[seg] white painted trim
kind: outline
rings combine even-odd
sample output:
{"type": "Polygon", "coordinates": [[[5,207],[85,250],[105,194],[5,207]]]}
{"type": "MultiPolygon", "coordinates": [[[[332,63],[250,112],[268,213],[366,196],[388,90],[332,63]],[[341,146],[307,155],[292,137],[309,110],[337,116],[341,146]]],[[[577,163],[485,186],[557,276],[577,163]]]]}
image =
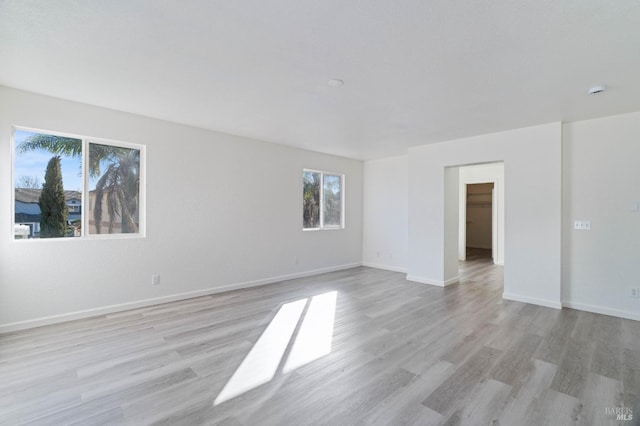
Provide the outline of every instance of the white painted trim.
{"type": "Polygon", "coordinates": [[[562,309],[562,304],[560,301],[556,301],[544,299],[535,298],[521,295],[512,293],[508,293],[504,292],[502,296],[504,299],[516,301],[542,306],[558,309],[562,309]]]}
{"type": "Polygon", "coordinates": [[[460,278],[459,276],[455,276],[444,281],[444,286],[447,286],[460,282],[460,278]]]}
{"type": "Polygon", "coordinates": [[[443,283],[439,281],[421,277],[415,275],[407,274],[406,279],[408,281],[416,282],[424,284],[428,284],[432,285],[443,286],[443,283]]]}
{"type": "Polygon", "coordinates": [[[458,256],[458,261],[466,261],[466,213],[467,184],[463,183],[463,179],[459,179],[459,207],[458,205],[459,215],[458,256]]]}
{"type": "Polygon", "coordinates": [[[402,267],[398,267],[380,264],[369,262],[362,262],[362,266],[391,271],[395,272],[406,273],[407,269],[402,267]]]}
{"type": "Polygon", "coordinates": [[[437,280],[421,277],[414,275],[407,275],[406,280],[420,283],[443,287],[459,282],[459,276],[454,277],[444,281],[442,280],[437,280]]]}
{"type": "Polygon", "coordinates": [[[565,307],[599,314],[622,318],[640,321],[640,312],[632,312],[615,309],[610,308],[579,303],[563,300],[562,304],[564,308],[565,307]]]}
{"type": "Polygon", "coordinates": [[[353,268],[362,266],[361,262],[343,265],[284,275],[257,280],[231,284],[223,286],[153,298],[83,310],[67,313],[0,325],[0,334],[80,319],[156,305],[224,292],[275,283],[283,281],[353,268]]]}

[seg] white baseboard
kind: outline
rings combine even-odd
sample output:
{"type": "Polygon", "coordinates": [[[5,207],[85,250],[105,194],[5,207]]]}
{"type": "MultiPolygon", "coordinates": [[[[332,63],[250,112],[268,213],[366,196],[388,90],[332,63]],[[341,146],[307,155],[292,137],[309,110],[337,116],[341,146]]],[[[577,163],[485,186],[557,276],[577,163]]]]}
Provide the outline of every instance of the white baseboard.
{"type": "Polygon", "coordinates": [[[460,278],[458,274],[457,276],[450,278],[444,281],[444,285],[445,287],[460,282],[460,278]]]}
{"type": "Polygon", "coordinates": [[[512,293],[508,293],[504,292],[503,295],[503,299],[511,300],[516,301],[548,307],[556,309],[561,309],[563,304],[559,301],[556,301],[544,299],[535,298],[516,294],[512,293]]]}
{"type": "Polygon", "coordinates": [[[362,265],[362,266],[391,271],[395,272],[406,273],[407,269],[405,268],[386,265],[369,262],[364,262],[363,260],[362,265]]]}
{"type": "Polygon", "coordinates": [[[353,268],[362,266],[361,263],[348,264],[279,276],[263,279],[232,284],[224,286],[205,289],[124,303],[83,310],[62,314],[43,317],[23,321],[4,324],[0,325],[0,334],[80,319],[145,307],[203,296],[224,292],[270,284],[283,281],[353,268]]]}
{"type": "Polygon", "coordinates": [[[437,280],[421,277],[414,275],[407,275],[406,279],[409,281],[417,282],[419,283],[433,285],[441,287],[445,287],[459,282],[459,276],[454,277],[444,281],[440,280],[437,280]]]}
{"type": "Polygon", "coordinates": [[[632,312],[615,309],[580,303],[563,300],[562,305],[564,307],[600,314],[616,317],[640,321],[640,312],[632,312]]]}

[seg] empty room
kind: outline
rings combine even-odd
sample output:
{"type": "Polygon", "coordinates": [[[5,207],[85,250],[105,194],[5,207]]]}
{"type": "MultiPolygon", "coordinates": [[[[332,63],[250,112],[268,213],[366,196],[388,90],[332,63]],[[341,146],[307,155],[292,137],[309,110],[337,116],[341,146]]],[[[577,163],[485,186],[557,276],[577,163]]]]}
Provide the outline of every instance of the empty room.
{"type": "Polygon", "coordinates": [[[640,4],[637,0],[355,1],[0,0],[0,425],[640,425],[640,4]]]}

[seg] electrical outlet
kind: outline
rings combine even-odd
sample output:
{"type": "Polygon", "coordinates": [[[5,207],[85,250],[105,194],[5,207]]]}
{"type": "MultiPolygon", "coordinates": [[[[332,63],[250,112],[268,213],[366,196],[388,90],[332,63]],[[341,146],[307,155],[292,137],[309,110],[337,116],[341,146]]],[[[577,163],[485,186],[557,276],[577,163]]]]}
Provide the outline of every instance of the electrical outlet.
{"type": "Polygon", "coordinates": [[[636,299],[640,298],[640,288],[631,288],[630,291],[630,297],[632,298],[636,298],[636,299]]]}
{"type": "Polygon", "coordinates": [[[160,275],[156,274],[153,274],[151,278],[152,285],[156,286],[160,284],[160,275]]]}

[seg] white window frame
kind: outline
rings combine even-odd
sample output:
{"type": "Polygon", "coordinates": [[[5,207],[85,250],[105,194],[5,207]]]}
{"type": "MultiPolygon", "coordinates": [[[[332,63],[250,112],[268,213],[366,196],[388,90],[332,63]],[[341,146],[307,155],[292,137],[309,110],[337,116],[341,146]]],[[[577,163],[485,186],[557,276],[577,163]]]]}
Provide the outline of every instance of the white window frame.
{"type": "MultiPolygon", "coordinates": [[[[304,228],[304,216],[302,227],[303,231],[316,231],[339,230],[345,229],[345,186],[346,178],[345,174],[324,171],[313,169],[304,168],[302,171],[303,175],[305,172],[318,173],[321,175],[320,180],[320,206],[319,210],[320,216],[320,226],[317,228],[304,228]],[[340,178],[341,204],[341,211],[340,226],[329,225],[331,226],[325,226],[324,221],[324,175],[337,176],[340,178]]],[[[304,180],[302,183],[304,191],[304,180]]]]}
{"type": "Polygon", "coordinates": [[[79,241],[109,239],[127,239],[146,238],[146,146],[132,143],[68,133],[34,128],[25,126],[13,125],[11,133],[10,143],[11,173],[11,203],[10,232],[11,240],[22,243],[26,241],[32,242],[37,241],[42,242],[79,241]],[[82,232],[81,236],[73,237],[16,239],[14,235],[15,207],[15,134],[17,130],[78,139],[82,140],[82,178],[83,186],[81,196],[81,210],[82,232]],[[89,175],[86,168],[88,164],[90,143],[113,146],[123,148],[140,150],[139,209],[139,232],[135,233],[101,234],[89,234],[89,227],[89,188],[89,175]]]}

